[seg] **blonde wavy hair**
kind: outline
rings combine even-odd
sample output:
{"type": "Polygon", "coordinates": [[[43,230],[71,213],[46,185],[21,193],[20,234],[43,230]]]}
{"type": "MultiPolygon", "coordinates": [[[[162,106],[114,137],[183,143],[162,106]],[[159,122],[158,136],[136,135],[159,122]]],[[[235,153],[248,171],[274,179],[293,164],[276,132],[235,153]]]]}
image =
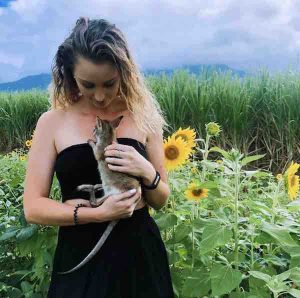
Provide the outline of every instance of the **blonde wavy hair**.
{"type": "Polygon", "coordinates": [[[130,54],[127,42],[122,32],[113,24],[104,19],[90,20],[84,17],[80,17],[76,22],[76,24],[71,33],[59,47],[54,58],[52,69],[52,81],[48,88],[50,95],[51,109],[57,109],[64,108],[78,101],[79,99],[79,89],[73,76],[74,66],[77,60],[80,56],[96,63],[109,62],[116,67],[120,75],[120,84],[119,95],[126,100],[128,109],[132,114],[134,120],[140,130],[146,133],[162,133],[167,124],[164,118],[163,113],[155,97],[146,85],[143,77],[130,54]]]}

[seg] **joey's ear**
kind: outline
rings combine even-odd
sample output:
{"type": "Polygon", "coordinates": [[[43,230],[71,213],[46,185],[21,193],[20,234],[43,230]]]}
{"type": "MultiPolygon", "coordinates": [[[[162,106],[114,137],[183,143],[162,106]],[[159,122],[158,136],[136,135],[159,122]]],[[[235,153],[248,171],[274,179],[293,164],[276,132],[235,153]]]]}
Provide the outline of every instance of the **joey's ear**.
{"type": "Polygon", "coordinates": [[[120,122],[124,116],[120,116],[115,119],[111,121],[110,122],[110,123],[113,128],[117,128],[120,123],[120,122]]]}
{"type": "Polygon", "coordinates": [[[102,121],[98,115],[96,121],[96,126],[99,128],[103,127],[102,126],[102,121]]]}

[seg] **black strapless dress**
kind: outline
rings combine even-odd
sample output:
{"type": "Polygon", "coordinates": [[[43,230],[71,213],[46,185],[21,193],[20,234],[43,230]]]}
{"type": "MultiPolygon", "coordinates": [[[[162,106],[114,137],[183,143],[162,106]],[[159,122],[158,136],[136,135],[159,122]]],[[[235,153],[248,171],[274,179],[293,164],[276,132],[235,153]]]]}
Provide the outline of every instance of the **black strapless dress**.
{"type": "MultiPolygon", "coordinates": [[[[121,219],[116,225],[100,250],[89,262],[76,271],[65,275],[60,275],[55,272],[66,271],[72,268],[82,261],[92,249],[100,238],[109,222],[93,223],[75,226],[60,226],[58,232],[58,241],[54,256],[53,269],[47,298],[170,298],[174,297],[167,253],[157,225],[149,213],[148,205],[133,212],[130,218],[121,219]]],[[[77,186],[83,184],[97,184],[102,182],[97,167],[97,163],[94,157],[92,149],[86,142],[68,147],[59,153],[55,165],[55,171],[62,191],[62,202],[74,198],[88,199],[88,194],[76,190],[77,186]]],[[[119,143],[132,146],[147,159],[145,147],[141,142],[131,138],[118,138],[119,143]]],[[[102,191],[98,191],[97,197],[102,196],[102,191]]]]}

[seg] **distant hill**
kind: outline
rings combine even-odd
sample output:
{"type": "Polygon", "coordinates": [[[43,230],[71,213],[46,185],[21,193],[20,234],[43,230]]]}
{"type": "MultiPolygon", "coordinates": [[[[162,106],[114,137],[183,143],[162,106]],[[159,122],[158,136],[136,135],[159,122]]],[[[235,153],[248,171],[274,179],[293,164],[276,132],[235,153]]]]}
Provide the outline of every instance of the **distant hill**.
{"type": "Polygon", "coordinates": [[[246,71],[233,69],[228,66],[224,64],[207,65],[203,64],[198,64],[200,65],[184,65],[176,68],[154,69],[148,69],[144,71],[145,76],[146,75],[157,75],[161,73],[165,73],[167,75],[172,75],[175,70],[185,69],[189,72],[195,74],[199,74],[204,72],[208,73],[215,72],[223,73],[226,72],[230,72],[233,74],[231,75],[236,75],[240,77],[244,77],[246,75],[246,71]]]}
{"type": "Polygon", "coordinates": [[[33,75],[22,78],[19,80],[12,82],[4,83],[0,83],[0,91],[20,91],[25,90],[23,91],[29,90],[34,88],[41,89],[46,89],[49,84],[51,80],[51,75],[49,74],[40,74],[38,75],[33,75]]]}
{"type": "MultiPolygon", "coordinates": [[[[231,68],[226,65],[222,64],[217,64],[215,65],[185,65],[180,67],[159,69],[147,69],[142,71],[145,76],[150,75],[158,75],[163,73],[169,76],[172,75],[175,70],[184,69],[188,70],[189,72],[194,74],[198,74],[204,71],[208,73],[215,71],[220,72],[226,72],[230,71],[234,75],[236,75],[243,78],[246,74],[246,72],[241,70],[236,70],[231,68]]],[[[29,90],[34,88],[39,89],[47,89],[48,86],[51,80],[51,74],[40,74],[38,75],[33,75],[25,77],[13,82],[0,83],[0,91],[24,91],[29,90]]]]}

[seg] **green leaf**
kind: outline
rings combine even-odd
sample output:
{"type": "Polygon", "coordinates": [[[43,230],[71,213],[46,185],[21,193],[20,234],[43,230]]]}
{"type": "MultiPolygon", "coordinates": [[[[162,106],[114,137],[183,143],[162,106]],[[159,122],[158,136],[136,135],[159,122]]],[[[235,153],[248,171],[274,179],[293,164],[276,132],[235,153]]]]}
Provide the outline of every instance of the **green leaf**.
{"type": "Polygon", "coordinates": [[[299,288],[300,284],[300,269],[299,267],[295,267],[291,269],[291,273],[290,278],[299,288]]]}
{"type": "Polygon", "coordinates": [[[258,279],[260,279],[266,282],[266,283],[270,281],[271,280],[271,276],[267,274],[263,273],[259,271],[249,271],[249,274],[254,277],[258,279]]]}
{"type": "Polygon", "coordinates": [[[175,293],[178,298],[181,291],[183,281],[182,274],[183,276],[182,270],[175,267],[171,267],[170,270],[171,276],[173,287],[174,293],[175,293]]]}
{"type": "Polygon", "coordinates": [[[289,278],[291,274],[291,270],[287,270],[289,271],[286,271],[282,273],[277,275],[276,277],[277,277],[279,281],[284,281],[289,278]]]}
{"type": "Polygon", "coordinates": [[[283,246],[297,246],[297,244],[290,235],[288,230],[286,228],[272,224],[265,222],[264,221],[262,228],[262,230],[269,234],[271,236],[280,244],[283,246]]]}
{"type": "Polygon", "coordinates": [[[30,238],[35,234],[38,229],[37,225],[30,225],[23,228],[22,228],[16,236],[17,241],[22,241],[26,240],[30,238]]]}
{"type": "Polygon", "coordinates": [[[253,161],[263,158],[266,155],[264,154],[262,155],[258,155],[250,156],[246,157],[241,160],[241,165],[243,166],[253,161]]]}
{"type": "Polygon", "coordinates": [[[160,230],[164,230],[168,228],[170,228],[176,225],[177,223],[177,216],[174,214],[162,214],[160,217],[155,220],[160,229],[160,230]]]}
{"type": "Polygon", "coordinates": [[[212,296],[219,296],[230,293],[231,291],[237,287],[238,287],[242,280],[242,276],[241,272],[230,267],[224,266],[220,264],[214,264],[211,271],[210,276],[211,280],[212,296]]]}
{"type": "Polygon", "coordinates": [[[250,293],[257,298],[269,298],[271,297],[270,292],[266,285],[265,281],[255,278],[254,277],[250,275],[249,280],[250,293]]]}
{"type": "Polygon", "coordinates": [[[203,231],[202,240],[200,243],[200,253],[203,255],[217,247],[224,245],[230,241],[233,236],[231,229],[225,226],[223,226],[219,224],[212,223],[205,226],[203,231]]]}
{"type": "Polygon", "coordinates": [[[218,184],[214,181],[209,181],[207,182],[197,183],[197,187],[199,188],[203,188],[201,189],[205,188],[209,189],[218,188],[218,184]]]}
{"type": "Polygon", "coordinates": [[[21,290],[17,288],[11,287],[7,290],[7,297],[12,298],[19,298],[23,297],[23,294],[21,290]]]}
{"type": "Polygon", "coordinates": [[[33,290],[33,286],[28,282],[26,281],[22,281],[21,284],[22,291],[25,293],[27,293],[33,290]]]}
{"type": "Polygon", "coordinates": [[[249,298],[249,293],[243,292],[238,293],[236,292],[232,292],[234,293],[230,293],[229,298],[249,298]]]}
{"type": "Polygon", "coordinates": [[[210,274],[207,272],[205,272],[205,269],[199,270],[201,269],[197,269],[197,270],[187,277],[184,283],[182,291],[183,296],[188,297],[202,297],[206,295],[209,291],[211,287],[210,282],[210,274]]]}
{"type": "Polygon", "coordinates": [[[25,226],[29,225],[28,224],[25,218],[24,210],[22,208],[22,210],[19,216],[19,221],[21,225],[25,227],[25,226]]]}
{"type": "Polygon", "coordinates": [[[174,238],[170,239],[171,240],[167,243],[174,244],[180,242],[192,232],[192,228],[193,227],[182,224],[178,224],[180,225],[176,226],[175,231],[174,238]]]}
{"type": "Polygon", "coordinates": [[[217,152],[222,154],[224,158],[225,157],[226,159],[230,159],[230,156],[227,151],[224,150],[218,147],[213,147],[209,149],[209,152],[217,152]]]}
{"type": "MultiPolygon", "coordinates": [[[[300,263],[300,257],[295,257],[291,255],[290,266],[290,268],[296,268],[300,263]]],[[[299,285],[300,287],[300,284],[299,285]]]]}
{"type": "MultiPolygon", "coordinates": [[[[235,252],[233,251],[231,252],[230,252],[224,255],[228,261],[228,262],[232,262],[233,264],[235,257],[235,252]]],[[[245,260],[246,254],[245,252],[238,252],[238,260],[239,262],[243,262],[245,260]]]]}
{"type": "Polygon", "coordinates": [[[11,227],[14,229],[7,229],[6,232],[1,235],[0,240],[0,241],[4,241],[14,237],[18,231],[18,228],[14,227],[11,227]]]}
{"type": "Polygon", "coordinates": [[[288,293],[292,295],[293,297],[300,298],[300,290],[294,289],[289,289],[288,293]]]}

